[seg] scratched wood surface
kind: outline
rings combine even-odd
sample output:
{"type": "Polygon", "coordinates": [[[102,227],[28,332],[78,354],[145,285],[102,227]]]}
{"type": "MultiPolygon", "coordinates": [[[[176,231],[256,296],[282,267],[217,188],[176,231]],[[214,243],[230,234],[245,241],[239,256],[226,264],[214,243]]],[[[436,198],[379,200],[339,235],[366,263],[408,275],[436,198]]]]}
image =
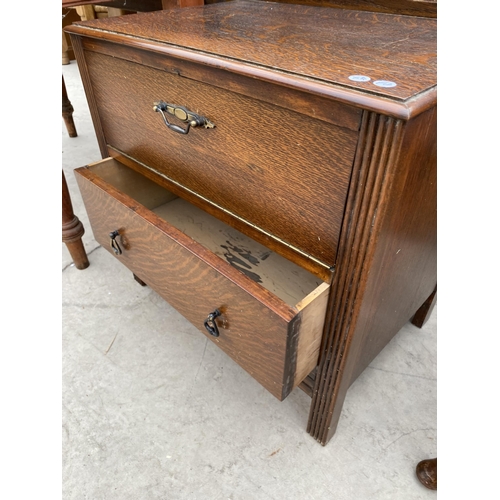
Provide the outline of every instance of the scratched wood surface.
{"type": "MultiPolygon", "coordinates": [[[[287,3],[326,7],[329,8],[339,8],[355,10],[363,10],[373,12],[379,12],[426,17],[437,18],[437,0],[275,0],[281,3],[287,3]]],[[[205,4],[217,3],[224,0],[205,0],[205,4]]]]}
{"type": "Polygon", "coordinates": [[[245,0],[237,0],[187,9],[176,9],[140,14],[132,22],[126,16],[86,22],[84,26],[189,48],[198,51],[308,77],[392,98],[405,100],[436,85],[437,50],[436,19],[352,10],[245,0]],[[372,83],[379,80],[396,82],[396,86],[387,88],[377,86],[372,83]],[[369,82],[356,82],[349,79],[350,75],[361,75],[370,77],[369,82]]]}

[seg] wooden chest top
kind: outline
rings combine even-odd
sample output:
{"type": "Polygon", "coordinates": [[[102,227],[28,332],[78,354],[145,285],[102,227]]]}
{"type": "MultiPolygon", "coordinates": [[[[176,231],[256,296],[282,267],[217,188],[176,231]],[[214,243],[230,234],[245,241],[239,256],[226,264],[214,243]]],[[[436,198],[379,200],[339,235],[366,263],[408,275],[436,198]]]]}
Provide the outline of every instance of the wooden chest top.
{"type": "Polygon", "coordinates": [[[434,104],[436,100],[436,19],[338,9],[245,0],[237,0],[186,9],[175,9],[104,19],[77,24],[70,30],[80,34],[167,52],[173,55],[259,78],[276,81],[283,85],[301,87],[317,94],[328,94],[345,102],[406,118],[434,104]]]}

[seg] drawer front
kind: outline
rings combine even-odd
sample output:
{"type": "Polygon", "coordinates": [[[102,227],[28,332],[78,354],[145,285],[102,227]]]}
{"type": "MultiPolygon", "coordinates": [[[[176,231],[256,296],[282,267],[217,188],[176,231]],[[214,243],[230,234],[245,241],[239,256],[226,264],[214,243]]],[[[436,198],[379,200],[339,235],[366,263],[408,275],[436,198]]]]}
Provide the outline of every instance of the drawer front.
{"type": "Polygon", "coordinates": [[[165,299],[276,397],[281,400],[315,367],[324,318],[327,294],[325,288],[318,303],[310,305],[312,315],[289,306],[159,217],[154,213],[104,181],[87,168],[76,169],[77,179],[96,240],[113,255],[116,255],[110,244],[110,232],[118,230],[120,234],[116,239],[122,253],[116,257],[135,274],[165,299]],[[211,336],[203,325],[208,315],[216,309],[223,313],[216,321],[220,333],[219,337],[211,336]],[[299,359],[297,351],[302,344],[301,350],[308,359],[299,359]],[[316,332],[311,339],[310,327],[316,332]],[[314,346],[315,352],[307,353],[314,346]]]}
{"type": "MultiPolygon", "coordinates": [[[[289,245],[329,266],[333,265],[358,133],[265,102],[149,67],[101,54],[86,51],[86,58],[94,95],[107,144],[150,167],[203,198],[289,245]],[[207,118],[216,125],[214,129],[192,128],[186,136],[166,128],[160,113],[153,111],[153,103],[160,100],[182,106],[207,118]]],[[[171,122],[184,128],[185,124],[168,115],[171,122]]]]}

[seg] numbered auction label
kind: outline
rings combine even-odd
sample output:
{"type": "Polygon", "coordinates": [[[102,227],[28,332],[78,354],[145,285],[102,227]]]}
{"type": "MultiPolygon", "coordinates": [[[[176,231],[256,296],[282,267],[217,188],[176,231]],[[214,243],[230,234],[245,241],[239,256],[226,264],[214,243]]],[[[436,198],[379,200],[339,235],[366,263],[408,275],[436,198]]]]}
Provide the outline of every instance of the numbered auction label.
{"type": "Polygon", "coordinates": [[[362,75],[352,75],[348,77],[351,81],[360,82],[366,82],[371,80],[370,77],[362,75]]]}
{"type": "Polygon", "coordinates": [[[378,81],[374,81],[373,84],[380,87],[388,88],[395,87],[397,84],[395,82],[383,80],[376,80],[378,81]]]}

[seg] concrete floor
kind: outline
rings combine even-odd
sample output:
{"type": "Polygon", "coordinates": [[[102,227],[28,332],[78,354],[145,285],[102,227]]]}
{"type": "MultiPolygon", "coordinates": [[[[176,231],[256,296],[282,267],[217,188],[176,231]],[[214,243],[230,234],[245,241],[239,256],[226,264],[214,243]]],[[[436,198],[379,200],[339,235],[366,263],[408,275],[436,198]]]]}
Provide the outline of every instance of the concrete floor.
{"type": "Polygon", "coordinates": [[[75,60],[62,68],[69,96],[75,109],[74,118],[79,137],[69,138],[62,123],[63,164],[75,210],[85,227],[84,241],[91,267],[77,271],[64,244],[62,252],[63,320],[63,498],[99,500],[226,500],[276,500],[333,499],[337,500],[396,499],[412,500],[433,498],[437,494],[424,488],[415,477],[415,465],[422,459],[437,456],[436,408],[436,310],[422,330],[408,323],[350,388],[335,437],[323,448],[305,432],[311,398],[298,388],[281,404],[147,286],[142,288],[133,279],[132,274],[94,240],[72,170],[101,158],[75,60]]]}

